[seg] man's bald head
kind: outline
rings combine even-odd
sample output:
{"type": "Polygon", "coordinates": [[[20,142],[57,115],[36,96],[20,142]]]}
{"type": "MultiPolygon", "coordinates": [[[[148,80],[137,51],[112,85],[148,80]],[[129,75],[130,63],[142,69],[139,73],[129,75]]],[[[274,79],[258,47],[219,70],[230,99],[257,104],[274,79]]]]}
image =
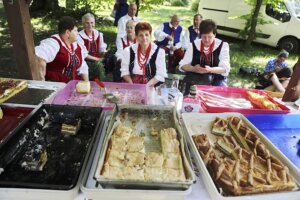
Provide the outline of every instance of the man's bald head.
{"type": "Polygon", "coordinates": [[[135,16],[137,12],[137,5],[135,3],[131,3],[129,6],[128,11],[128,15],[131,17],[135,16]]]}
{"type": "Polygon", "coordinates": [[[177,15],[173,15],[171,19],[171,22],[172,26],[177,27],[179,25],[180,21],[180,17],[177,15]]]}

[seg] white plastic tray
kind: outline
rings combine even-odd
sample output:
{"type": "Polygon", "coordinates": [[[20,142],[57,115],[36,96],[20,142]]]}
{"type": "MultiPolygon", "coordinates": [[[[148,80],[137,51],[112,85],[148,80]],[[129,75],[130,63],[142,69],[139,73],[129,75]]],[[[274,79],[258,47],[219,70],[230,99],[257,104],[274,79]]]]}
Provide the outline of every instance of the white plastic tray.
{"type": "Polygon", "coordinates": [[[225,118],[231,116],[235,116],[241,118],[260,138],[273,155],[280,159],[283,164],[289,168],[289,172],[294,178],[297,185],[299,185],[300,181],[300,177],[299,172],[295,170],[294,166],[269,140],[248,120],[240,113],[203,113],[205,114],[197,113],[182,113],[182,119],[187,136],[186,139],[189,144],[190,148],[192,154],[195,159],[196,166],[200,171],[207,190],[211,198],[215,200],[219,199],[224,200],[232,199],[241,200],[249,199],[268,200],[279,200],[286,199],[290,200],[295,199],[300,200],[300,191],[281,192],[267,193],[258,194],[254,195],[236,196],[232,196],[226,197],[221,195],[218,191],[203,161],[200,156],[194,143],[192,137],[193,134],[206,134],[211,132],[211,123],[216,117],[225,118]]]}
{"type": "Polygon", "coordinates": [[[98,145],[96,145],[92,151],[91,158],[94,156],[94,159],[90,159],[83,178],[81,187],[80,188],[84,195],[87,199],[100,200],[131,200],[135,199],[144,200],[183,200],[187,194],[191,192],[191,186],[186,190],[181,191],[175,190],[142,190],[126,189],[106,188],[102,188],[100,184],[97,184],[96,180],[93,179],[97,165],[99,159],[101,148],[102,143],[104,139],[105,132],[107,128],[109,122],[110,116],[108,115],[105,120],[105,122],[102,126],[102,133],[98,145]]]}

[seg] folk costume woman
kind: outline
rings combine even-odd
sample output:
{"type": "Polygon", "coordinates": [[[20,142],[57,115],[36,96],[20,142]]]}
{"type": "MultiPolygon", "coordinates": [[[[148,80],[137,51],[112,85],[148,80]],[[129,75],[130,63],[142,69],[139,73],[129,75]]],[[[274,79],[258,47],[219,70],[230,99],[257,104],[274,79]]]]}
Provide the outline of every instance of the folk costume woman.
{"type": "Polygon", "coordinates": [[[145,22],[141,22],[136,25],[135,30],[136,37],[137,43],[131,46],[124,49],[121,65],[121,75],[126,82],[131,83],[147,84],[149,86],[155,86],[160,82],[164,82],[167,75],[166,71],[165,54],[164,50],[159,48],[158,46],[151,41],[151,36],[152,28],[150,24],[145,22]]]}
{"type": "Polygon", "coordinates": [[[36,59],[37,64],[40,70],[40,79],[43,80],[62,82],[68,83],[71,80],[75,80],[82,79],[88,82],[88,67],[84,59],[87,57],[88,53],[85,47],[77,43],[77,39],[78,33],[77,28],[75,24],[75,20],[70,17],[64,17],[59,21],[58,28],[58,34],[54,35],[47,39],[41,41],[40,45],[35,47],[36,59]]]}
{"type": "Polygon", "coordinates": [[[90,78],[92,79],[92,78],[101,76],[100,79],[104,79],[105,75],[105,72],[103,63],[102,63],[104,55],[106,51],[107,45],[104,41],[103,36],[103,34],[94,28],[95,26],[95,19],[93,15],[89,13],[87,13],[82,17],[82,21],[84,29],[83,30],[79,32],[78,43],[80,43],[85,46],[88,51],[89,54],[86,59],[89,69],[90,78]]]}
{"type": "Polygon", "coordinates": [[[121,65],[122,55],[125,48],[131,46],[136,43],[135,32],[135,22],[130,20],[126,24],[126,35],[122,37],[117,37],[116,42],[117,52],[116,50],[115,57],[115,70],[114,68],[113,78],[114,82],[122,82],[120,67],[121,69],[121,65]]]}
{"type": "Polygon", "coordinates": [[[230,71],[229,45],[221,40],[215,38],[216,30],[216,24],[211,20],[203,20],[200,25],[201,39],[197,39],[192,43],[190,43],[188,48],[183,59],[180,63],[179,69],[184,72],[186,72],[186,76],[183,82],[186,82],[186,87],[185,94],[188,94],[189,89],[191,85],[204,85],[223,86],[227,86],[227,77],[230,71]]]}

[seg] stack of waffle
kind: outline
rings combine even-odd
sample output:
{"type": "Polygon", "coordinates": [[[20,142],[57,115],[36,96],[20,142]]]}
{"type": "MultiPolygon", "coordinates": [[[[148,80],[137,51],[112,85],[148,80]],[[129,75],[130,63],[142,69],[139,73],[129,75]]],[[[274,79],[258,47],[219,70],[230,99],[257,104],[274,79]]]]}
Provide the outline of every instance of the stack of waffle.
{"type": "MultiPolygon", "coordinates": [[[[269,151],[261,141],[259,137],[240,119],[236,117],[231,117],[227,120],[218,121],[221,123],[227,122],[232,134],[225,134],[217,137],[214,146],[210,143],[207,135],[194,135],[193,138],[195,144],[207,168],[217,187],[220,188],[223,195],[241,195],[258,193],[291,190],[295,188],[295,183],[292,177],[288,173],[287,168],[273,155],[269,151]]],[[[213,126],[217,125],[215,122],[213,126]]]]}

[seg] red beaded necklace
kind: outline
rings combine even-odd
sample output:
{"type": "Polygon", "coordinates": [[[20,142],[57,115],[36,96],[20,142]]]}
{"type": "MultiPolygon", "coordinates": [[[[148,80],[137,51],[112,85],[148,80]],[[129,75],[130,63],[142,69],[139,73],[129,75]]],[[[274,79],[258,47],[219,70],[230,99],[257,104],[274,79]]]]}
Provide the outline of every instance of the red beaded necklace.
{"type": "Polygon", "coordinates": [[[205,59],[205,64],[209,64],[210,62],[210,61],[212,54],[215,43],[215,41],[213,41],[209,48],[208,52],[206,55],[204,52],[204,45],[202,41],[202,39],[200,43],[201,47],[200,52],[202,53],[202,57],[206,58],[205,59]]]}
{"type": "Polygon", "coordinates": [[[145,66],[148,60],[150,54],[151,48],[151,43],[150,43],[147,49],[145,54],[143,54],[141,50],[141,47],[142,46],[138,45],[138,64],[139,65],[141,70],[143,70],[143,75],[145,75],[146,69],[145,71],[146,67],[145,66]],[[143,55],[144,57],[141,56],[143,55]]]}
{"type": "Polygon", "coordinates": [[[67,51],[72,55],[74,52],[74,48],[73,44],[69,44],[71,45],[71,48],[69,48],[69,47],[65,41],[61,36],[59,36],[61,40],[64,44],[67,51]]]}

